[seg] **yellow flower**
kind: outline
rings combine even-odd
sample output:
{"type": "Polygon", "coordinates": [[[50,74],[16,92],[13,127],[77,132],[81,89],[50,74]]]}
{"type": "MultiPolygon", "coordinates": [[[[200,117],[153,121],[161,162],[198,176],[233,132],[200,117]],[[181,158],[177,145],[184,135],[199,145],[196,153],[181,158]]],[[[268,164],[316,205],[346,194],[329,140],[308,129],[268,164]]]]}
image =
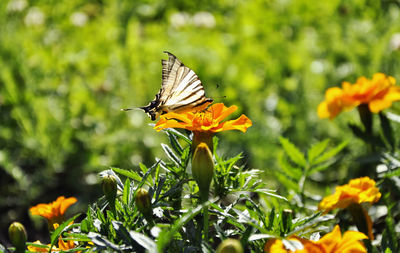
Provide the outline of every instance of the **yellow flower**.
{"type": "Polygon", "coordinates": [[[351,203],[360,204],[364,202],[375,203],[380,199],[381,195],[378,188],[375,186],[376,182],[368,177],[361,177],[363,178],[352,179],[348,184],[341,186],[336,187],[335,193],[324,198],[319,204],[318,209],[327,212],[333,209],[340,208],[347,208],[351,203]]]}
{"type": "Polygon", "coordinates": [[[245,132],[253,124],[249,118],[242,114],[238,119],[221,122],[228,116],[237,110],[237,106],[233,106],[227,107],[222,103],[218,103],[214,104],[207,109],[203,111],[197,112],[190,112],[176,113],[172,112],[161,115],[160,119],[157,123],[154,128],[158,131],[168,128],[181,128],[189,130],[195,132],[218,132],[230,130],[238,130],[245,132]]]}
{"type": "Polygon", "coordinates": [[[51,203],[46,204],[42,203],[30,208],[30,211],[32,215],[39,215],[47,219],[51,224],[56,223],[60,223],[65,220],[64,219],[64,215],[67,209],[73,204],[77,202],[77,199],[74,197],[66,198],[63,196],[59,196],[57,200],[51,203]]]}
{"type": "Polygon", "coordinates": [[[400,87],[395,86],[395,79],[382,73],[375,73],[371,80],[364,77],[359,77],[354,85],[348,82],[342,82],[342,88],[337,87],[331,88],[326,91],[325,98],[326,98],[318,107],[318,114],[320,118],[328,118],[333,119],[342,111],[350,110],[351,109],[362,104],[367,104],[369,109],[373,113],[377,113],[384,109],[389,108],[394,101],[400,100],[400,87]]]}
{"type": "Polygon", "coordinates": [[[290,253],[288,252],[302,253],[366,253],[367,251],[361,240],[369,238],[361,232],[349,231],[345,232],[342,237],[339,225],[336,225],[332,232],[329,233],[322,237],[319,241],[315,241],[303,239],[295,236],[289,238],[289,240],[299,241],[303,245],[303,249],[292,251],[286,248],[281,240],[276,239],[272,239],[268,241],[264,248],[264,252],[269,253],[290,253]]]}

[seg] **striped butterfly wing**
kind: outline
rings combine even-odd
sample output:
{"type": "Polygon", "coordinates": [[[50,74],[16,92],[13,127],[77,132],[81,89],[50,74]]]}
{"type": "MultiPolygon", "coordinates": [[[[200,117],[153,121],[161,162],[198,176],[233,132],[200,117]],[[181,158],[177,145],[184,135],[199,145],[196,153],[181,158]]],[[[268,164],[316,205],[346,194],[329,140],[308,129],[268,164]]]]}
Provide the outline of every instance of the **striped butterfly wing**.
{"type": "Polygon", "coordinates": [[[200,111],[208,106],[213,100],[205,97],[205,93],[203,85],[194,71],[187,67],[175,56],[169,52],[165,52],[169,56],[168,60],[162,60],[162,87],[154,100],[146,107],[140,107],[148,113],[152,120],[155,120],[160,114],[168,112],[200,111]]]}

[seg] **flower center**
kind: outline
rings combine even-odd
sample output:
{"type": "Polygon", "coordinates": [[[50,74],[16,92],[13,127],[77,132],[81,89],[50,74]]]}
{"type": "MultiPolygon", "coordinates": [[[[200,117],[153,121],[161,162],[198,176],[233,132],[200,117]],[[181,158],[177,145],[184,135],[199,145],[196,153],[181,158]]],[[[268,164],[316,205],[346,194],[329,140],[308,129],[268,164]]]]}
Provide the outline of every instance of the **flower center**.
{"type": "Polygon", "coordinates": [[[193,125],[196,126],[211,126],[213,123],[213,114],[209,112],[199,112],[195,114],[193,121],[193,125]]]}

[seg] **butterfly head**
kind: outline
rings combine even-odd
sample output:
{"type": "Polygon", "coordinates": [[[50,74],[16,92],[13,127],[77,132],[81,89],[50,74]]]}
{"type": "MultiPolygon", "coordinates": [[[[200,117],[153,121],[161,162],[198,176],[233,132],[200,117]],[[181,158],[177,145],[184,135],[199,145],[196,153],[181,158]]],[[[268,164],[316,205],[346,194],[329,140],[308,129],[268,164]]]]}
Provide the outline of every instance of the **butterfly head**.
{"type": "Polygon", "coordinates": [[[155,120],[163,113],[161,109],[160,111],[160,106],[159,94],[157,94],[155,99],[148,104],[147,106],[139,107],[140,109],[144,110],[146,114],[150,117],[153,122],[155,120]]]}

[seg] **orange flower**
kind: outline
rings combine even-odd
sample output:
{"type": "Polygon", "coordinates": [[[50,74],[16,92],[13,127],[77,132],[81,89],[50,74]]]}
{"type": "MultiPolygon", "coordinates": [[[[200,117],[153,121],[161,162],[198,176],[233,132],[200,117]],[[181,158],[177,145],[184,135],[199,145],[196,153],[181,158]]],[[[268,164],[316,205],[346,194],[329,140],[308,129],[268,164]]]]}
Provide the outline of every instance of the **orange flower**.
{"type": "MultiPolygon", "coordinates": [[[[67,251],[67,250],[75,248],[76,246],[74,242],[74,241],[69,240],[65,241],[60,237],[58,243],[58,247],[52,247],[51,252],[67,251]]],[[[46,247],[41,247],[30,245],[27,247],[29,252],[49,252],[49,247],[50,249],[51,244],[47,244],[46,247]]],[[[38,240],[33,243],[38,244],[44,245],[38,240]]]]}
{"type": "MultiPolygon", "coordinates": [[[[73,240],[65,240],[67,241],[62,240],[62,238],[60,235],[58,242],[58,248],[53,246],[51,250],[51,252],[67,251],[67,250],[75,248],[76,246],[73,240]]],[[[32,246],[28,246],[28,251],[33,252],[48,252],[51,245],[51,244],[44,245],[38,240],[33,243],[42,245],[45,247],[32,246]]],[[[53,224],[54,229],[57,229],[59,226],[58,222],[53,224]]],[[[82,251],[77,251],[77,253],[81,252],[82,251]]],[[[73,223],[72,221],[71,225],[73,223]]]]}
{"type": "Polygon", "coordinates": [[[355,101],[347,100],[344,99],[344,94],[343,90],[338,87],[332,87],[334,88],[329,88],[326,92],[325,96],[326,100],[319,104],[318,109],[318,114],[320,118],[327,118],[332,119],[336,117],[340,112],[352,109],[353,108],[358,105],[355,101]]]}
{"type": "Polygon", "coordinates": [[[177,113],[171,112],[160,116],[160,119],[157,123],[154,128],[158,131],[168,128],[183,128],[191,131],[204,132],[218,132],[230,130],[238,130],[245,132],[252,124],[251,120],[242,114],[238,119],[221,122],[228,116],[237,110],[237,106],[233,106],[227,107],[222,103],[217,103],[205,110],[200,112],[191,112],[177,113]]]}
{"type": "Polygon", "coordinates": [[[58,200],[48,204],[44,204],[42,203],[30,208],[30,211],[32,215],[39,215],[45,218],[51,223],[61,223],[64,219],[64,215],[67,209],[73,204],[77,202],[77,199],[74,197],[66,198],[63,196],[61,196],[56,199],[58,200]]]}
{"type": "Polygon", "coordinates": [[[376,182],[368,177],[363,177],[356,179],[352,179],[348,184],[341,186],[336,187],[335,193],[324,198],[319,204],[318,209],[327,212],[334,209],[339,208],[347,208],[351,203],[360,204],[364,202],[375,203],[380,199],[381,195],[378,188],[375,186],[376,182]]]}
{"type": "Polygon", "coordinates": [[[322,237],[319,241],[315,241],[303,239],[294,236],[288,239],[296,242],[296,240],[303,245],[303,249],[292,251],[286,248],[282,241],[277,239],[273,239],[268,241],[264,248],[264,252],[269,253],[287,253],[291,252],[300,253],[339,253],[337,252],[346,253],[366,253],[367,251],[361,240],[369,238],[361,232],[349,231],[345,232],[342,237],[339,225],[336,225],[333,231],[329,233],[322,237]]]}
{"type": "Polygon", "coordinates": [[[395,86],[395,79],[382,73],[375,73],[371,80],[364,77],[359,77],[354,85],[348,82],[342,82],[342,89],[337,87],[328,89],[325,94],[326,100],[321,103],[318,107],[318,114],[320,118],[327,118],[334,119],[341,111],[345,111],[353,108],[361,104],[368,104],[369,110],[373,113],[377,113],[384,109],[389,108],[394,101],[400,100],[400,87],[395,86]]]}

